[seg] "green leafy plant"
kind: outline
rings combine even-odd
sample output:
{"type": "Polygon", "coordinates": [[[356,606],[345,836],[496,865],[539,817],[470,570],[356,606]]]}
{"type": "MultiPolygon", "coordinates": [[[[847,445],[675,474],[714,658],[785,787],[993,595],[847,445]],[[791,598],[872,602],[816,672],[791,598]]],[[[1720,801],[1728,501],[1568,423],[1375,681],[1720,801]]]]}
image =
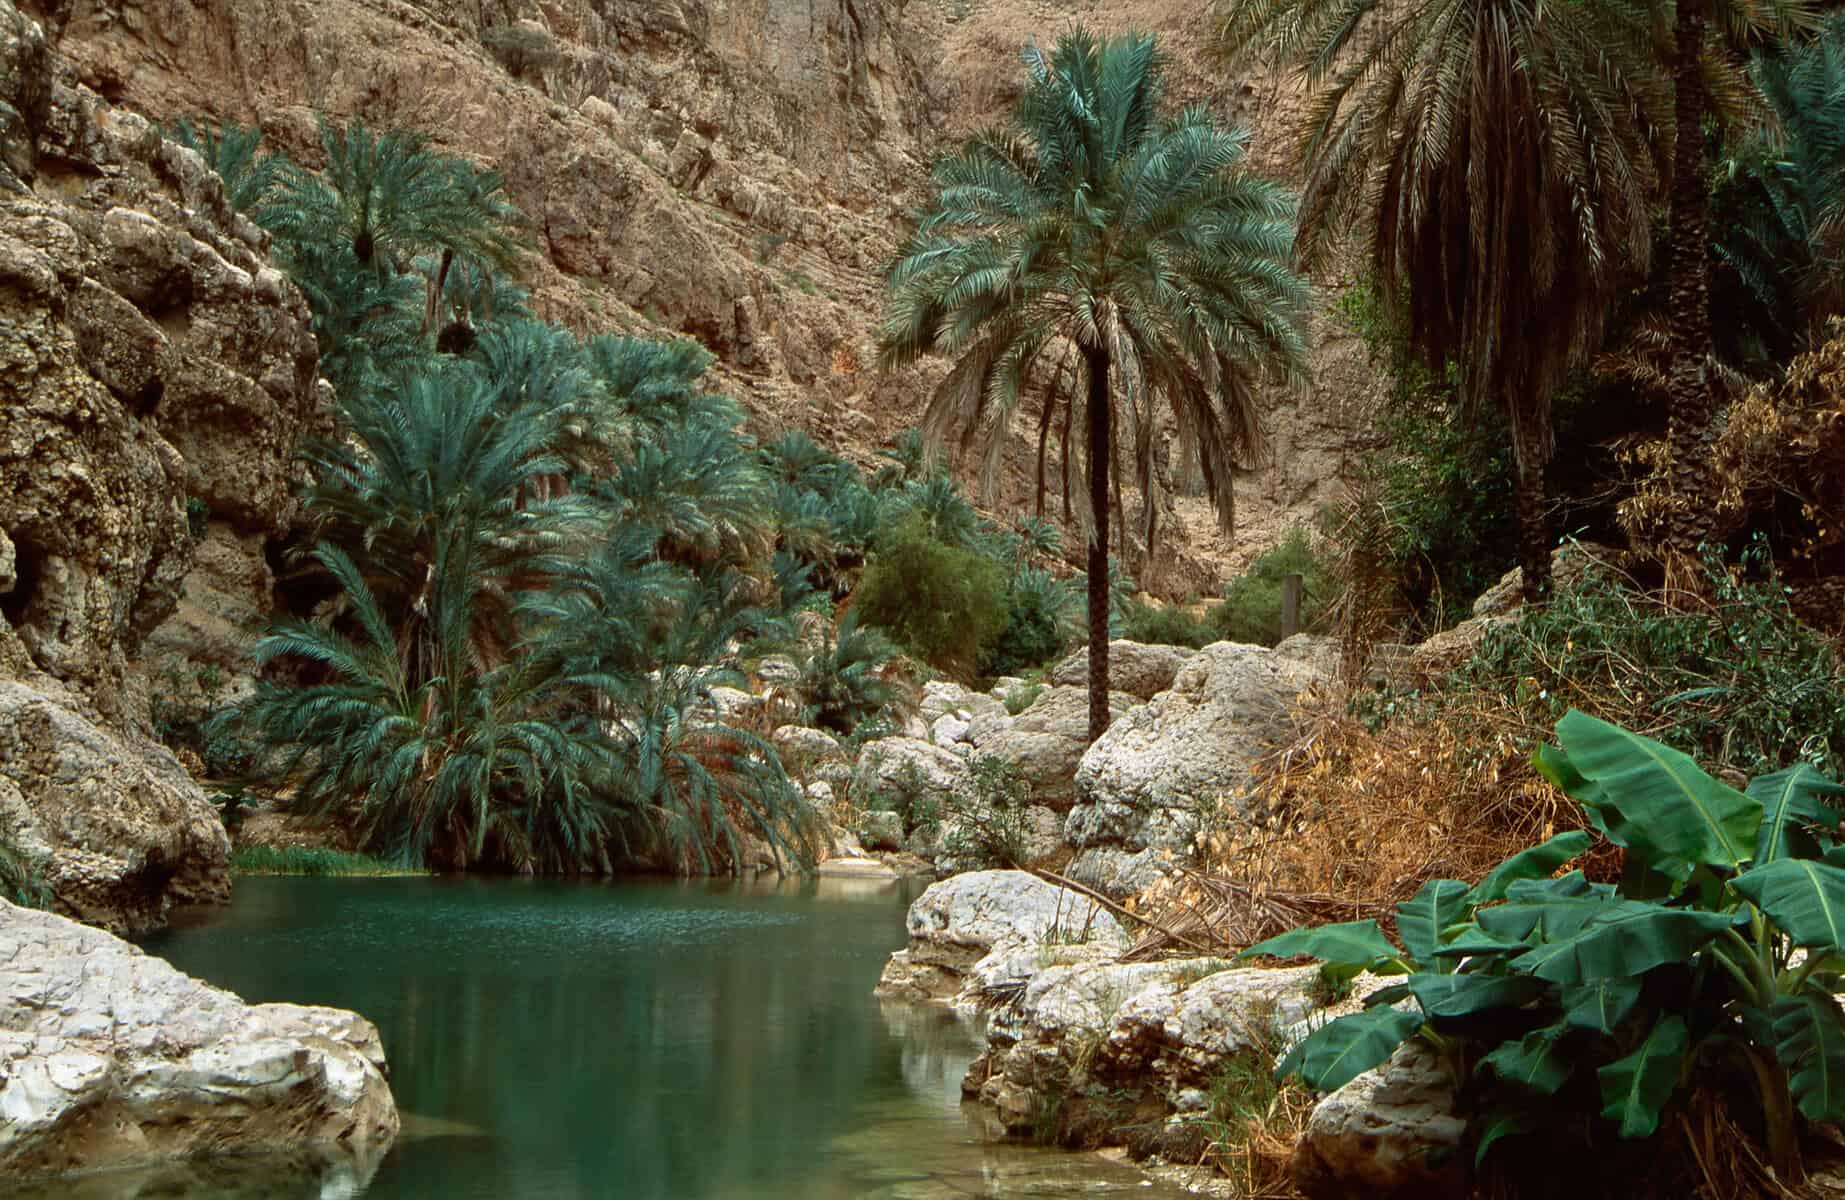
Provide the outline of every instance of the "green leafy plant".
{"type": "Polygon", "coordinates": [[[230,863],[233,874],[252,876],[297,876],[320,877],[391,876],[421,873],[364,854],[322,847],[253,845],[241,847],[233,852],[230,863]]]}
{"type": "Polygon", "coordinates": [[[932,535],[926,522],[912,517],[885,535],[865,568],[854,602],[866,623],[881,628],[919,658],[943,670],[971,676],[983,645],[1001,629],[1005,619],[1003,582],[998,564],[978,552],[947,544],[932,535]]]}
{"type": "Polygon", "coordinates": [[[1332,589],[1322,562],[1310,543],[1306,530],[1296,526],[1281,542],[1256,558],[1244,572],[1226,586],[1222,602],[1207,613],[1207,621],[1215,635],[1208,640],[1223,640],[1274,646],[1282,637],[1282,596],[1285,578],[1292,573],[1303,576],[1303,595],[1300,614],[1302,631],[1316,628],[1332,589]]]}
{"type": "Polygon", "coordinates": [[[1129,598],[1123,605],[1121,616],[1121,634],[1128,640],[1141,643],[1175,645],[1197,648],[1222,639],[1209,617],[1196,615],[1183,605],[1157,605],[1144,602],[1136,598],[1129,598]]]}
{"type": "Polygon", "coordinates": [[[51,895],[38,865],[24,855],[13,844],[0,839],[0,898],[24,907],[44,908],[49,906],[51,895]]]}
{"type": "Polygon", "coordinates": [[[843,734],[850,732],[863,720],[882,711],[898,698],[898,691],[885,673],[897,651],[895,646],[877,630],[859,625],[857,610],[848,612],[836,630],[829,629],[821,642],[808,653],[801,665],[800,687],[815,726],[843,734]]]}
{"type": "Polygon", "coordinates": [[[1028,858],[1028,810],[1032,798],[1030,782],[1014,763],[984,754],[971,760],[967,777],[949,796],[947,804],[948,829],[943,846],[963,870],[1023,866],[1028,858]]]}
{"type": "Polygon", "coordinates": [[[1420,1035],[1445,1053],[1455,1071],[1474,1085],[1478,1162],[1502,1140],[1588,1118],[1625,1139],[1650,1138],[1701,1075],[1742,1080],[1779,1180],[1801,1179],[1796,1117],[1833,1122],[1845,1116],[1845,1019],[1835,999],[1845,961],[1845,858],[1835,841],[1840,817],[1830,806],[1845,790],[1805,764],[1757,778],[1743,791],[1711,777],[1680,751],[1586,714],[1571,711],[1556,726],[1558,742],[1535,755],[1540,771],[1582,805],[1590,825],[1627,854],[1619,884],[1589,882],[1579,870],[1554,879],[1555,872],[1592,845],[1587,832],[1560,834],[1507,860],[1476,884],[1436,878],[1396,909],[1401,950],[1370,920],[1296,930],[1251,947],[1244,955],[1314,956],[1337,978],[1368,972],[1402,979],[1369,997],[1365,1011],[1325,1023],[1290,1051],[1276,1069],[1327,1091],[1384,1062],[1404,1039],[1420,1035]]]}

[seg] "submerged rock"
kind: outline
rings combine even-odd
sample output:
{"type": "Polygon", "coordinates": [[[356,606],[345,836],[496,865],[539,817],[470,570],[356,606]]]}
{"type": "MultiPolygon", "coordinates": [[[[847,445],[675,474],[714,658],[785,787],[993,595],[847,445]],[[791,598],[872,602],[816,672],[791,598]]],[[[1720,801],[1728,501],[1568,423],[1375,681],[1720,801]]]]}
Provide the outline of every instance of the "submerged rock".
{"type": "Polygon", "coordinates": [[[320,1152],[359,1163],[361,1175],[387,1150],[399,1127],[378,1033],[368,1020],[348,1011],[283,1004],[252,1005],[190,977],[114,936],[51,914],[0,903],[0,1115],[0,1177],[23,1179],[81,1170],[148,1165],[209,1155],[320,1152]]]}

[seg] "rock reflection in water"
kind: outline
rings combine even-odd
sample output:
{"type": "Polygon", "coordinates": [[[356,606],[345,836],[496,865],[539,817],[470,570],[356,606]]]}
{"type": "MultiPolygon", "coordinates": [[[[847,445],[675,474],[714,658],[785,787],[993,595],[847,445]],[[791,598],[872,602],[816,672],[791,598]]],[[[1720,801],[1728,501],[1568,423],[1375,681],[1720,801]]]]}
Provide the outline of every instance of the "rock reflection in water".
{"type": "Polygon", "coordinates": [[[343,1154],[333,1147],[316,1147],[285,1154],[204,1158],[139,1169],[128,1169],[61,1177],[38,1184],[0,1188],[0,1197],[9,1200],[165,1200],[172,1197],[213,1197],[222,1200],[352,1200],[365,1194],[375,1177],[382,1154],[359,1157],[343,1154]]]}

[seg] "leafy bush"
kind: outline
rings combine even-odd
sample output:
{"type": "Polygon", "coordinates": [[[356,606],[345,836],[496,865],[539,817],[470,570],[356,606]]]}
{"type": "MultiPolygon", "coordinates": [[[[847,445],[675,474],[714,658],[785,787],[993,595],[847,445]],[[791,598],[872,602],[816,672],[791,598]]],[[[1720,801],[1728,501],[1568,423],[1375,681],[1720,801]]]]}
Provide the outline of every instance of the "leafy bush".
{"type": "Polygon", "coordinates": [[[333,877],[402,875],[409,873],[403,868],[367,855],[321,847],[257,845],[241,847],[233,852],[230,865],[234,874],[257,876],[288,876],[333,877]]]}
{"type": "Polygon", "coordinates": [[[950,796],[947,803],[948,828],[943,847],[962,870],[1023,866],[1028,859],[1028,811],[1031,801],[1031,785],[1015,764],[995,757],[981,755],[972,760],[967,778],[950,796]]]}
{"type": "Polygon", "coordinates": [[[1575,710],[1557,723],[1558,745],[1539,749],[1539,771],[1583,806],[1589,824],[1627,854],[1619,884],[1589,882],[1579,870],[1555,879],[1553,873],[1592,846],[1586,832],[1563,833],[1507,859],[1478,883],[1433,879],[1395,910],[1401,951],[1369,920],[1296,930],[1248,948],[1246,955],[1313,956],[1347,979],[1366,972],[1403,980],[1368,997],[1365,1011],[1328,1022],[1290,1051],[1276,1071],[1329,1091],[1386,1060],[1403,1040],[1421,1034],[1467,1072],[1480,1162],[1508,1139],[1614,1133],[1623,1139],[1650,1139],[1670,1115],[1697,1101],[1699,1081],[1721,1077],[1732,1105],[1748,1096],[1778,1180],[1800,1180],[1795,1115],[1835,1123],[1845,1114],[1845,1017],[1836,1000],[1845,963],[1845,868],[1834,861],[1842,789],[1805,764],[1754,779],[1743,792],[1705,774],[1686,754],[1575,710]]]}
{"type": "Polygon", "coordinates": [[[1520,621],[1495,628],[1468,662],[1443,684],[1444,688],[1502,693],[1537,724],[1548,726],[1573,707],[1653,733],[1685,751],[1753,775],[1804,760],[1836,770],[1845,767],[1845,708],[1837,700],[1845,688],[1845,669],[1829,642],[1796,619],[1758,548],[1744,557],[1759,578],[1725,569],[1713,557],[1706,565],[1711,601],[1708,607],[1674,608],[1608,572],[1588,573],[1577,587],[1560,591],[1545,605],[1525,613],[1520,621]]]}
{"type": "Polygon", "coordinates": [[[18,851],[16,847],[0,839],[0,898],[25,907],[40,908],[49,907],[50,893],[37,866],[18,851]]]}
{"type": "Polygon", "coordinates": [[[1069,583],[1040,568],[1026,567],[1015,571],[1006,595],[1006,623],[980,654],[980,672],[986,676],[1010,675],[1036,667],[1064,654],[1073,640],[1072,633],[1082,614],[1082,597],[1069,583]]]}
{"type": "Polygon", "coordinates": [[[1208,614],[1204,617],[1196,616],[1183,605],[1153,605],[1131,598],[1122,609],[1121,635],[1129,640],[1147,644],[1163,644],[1198,648],[1221,639],[1208,614]]]}
{"type": "Polygon", "coordinates": [[[1322,563],[1313,550],[1305,530],[1297,527],[1281,542],[1255,559],[1246,571],[1226,586],[1223,601],[1208,613],[1207,619],[1216,636],[1208,639],[1272,646],[1282,639],[1281,618],[1283,581],[1289,573],[1303,576],[1303,596],[1300,615],[1302,631],[1315,628],[1328,602],[1331,586],[1322,563]]]}
{"type": "Polygon", "coordinates": [[[1011,690],[1006,696],[1004,704],[1009,715],[1016,716],[1028,709],[1042,695],[1045,684],[1033,682],[1021,685],[1011,690]]]}
{"type": "Polygon", "coordinates": [[[981,647],[1000,632],[1006,619],[1004,583],[999,565],[983,555],[937,540],[923,520],[908,519],[883,537],[866,567],[854,600],[866,623],[878,626],[918,658],[946,671],[970,676],[978,664],[981,647]]]}

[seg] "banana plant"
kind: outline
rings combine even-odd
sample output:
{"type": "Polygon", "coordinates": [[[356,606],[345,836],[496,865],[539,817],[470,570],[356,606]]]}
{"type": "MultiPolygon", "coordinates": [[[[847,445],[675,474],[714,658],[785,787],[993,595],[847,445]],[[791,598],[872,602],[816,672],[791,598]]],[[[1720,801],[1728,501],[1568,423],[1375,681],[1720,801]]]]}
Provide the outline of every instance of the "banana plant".
{"type": "Polygon", "coordinates": [[[1565,832],[1510,858],[1477,883],[1437,878],[1396,908],[1399,948],[1371,919],[1296,930],[1250,947],[1242,956],[1313,957],[1336,979],[1367,973],[1399,979],[1369,996],[1365,1010],[1325,1023],[1288,1051],[1276,1071],[1328,1092],[1386,1061],[1404,1040],[1420,1036],[1440,1050],[1477,1100],[1474,1125],[1477,1164],[1499,1140],[1582,1117],[1588,1108],[1624,1138],[1649,1138],[1698,1073],[1738,1067],[1752,1081],[1772,1164],[1781,1180],[1799,1180],[1798,1117],[1823,1123],[1845,1119],[1845,1018],[1836,998],[1845,969],[1845,856],[1836,809],[1845,789],[1805,764],[1754,779],[1742,791],[1706,774],[1683,752],[1573,710],[1556,726],[1557,742],[1534,754],[1538,771],[1582,805],[1587,825],[1626,853],[1619,883],[1591,882],[1580,870],[1556,874],[1594,843],[1588,831],[1565,832]]]}

